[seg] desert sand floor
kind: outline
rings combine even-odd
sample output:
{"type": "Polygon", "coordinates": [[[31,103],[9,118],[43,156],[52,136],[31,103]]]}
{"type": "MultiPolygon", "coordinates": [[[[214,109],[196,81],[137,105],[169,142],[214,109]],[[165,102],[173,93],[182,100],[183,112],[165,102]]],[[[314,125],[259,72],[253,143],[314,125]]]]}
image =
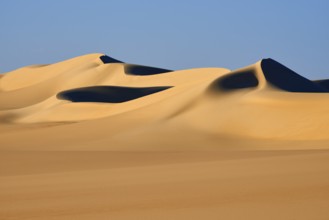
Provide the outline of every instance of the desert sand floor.
{"type": "Polygon", "coordinates": [[[311,81],[302,77],[273,60],[268,59],[235,71],[222,68],[204,68],[178,71],[128,64],[100,54],[90,54],[54,64],[29,66],[4,74],[0,79],[0,219],[12,220],[17,219],[162,219],[262,219],[306,219],[329,220],[329,89],[327,80],[311,81]]]}
{"type": "Polygon", "coordinates": [[[325,150],[311,151],[252,151],[184,152],[115,152],[93,151],[77,152],[9,151],[1,151],[0,202],[0,219],[328,219],[329,213],[328,205],[329,197],[329,151],[325,150]]]}

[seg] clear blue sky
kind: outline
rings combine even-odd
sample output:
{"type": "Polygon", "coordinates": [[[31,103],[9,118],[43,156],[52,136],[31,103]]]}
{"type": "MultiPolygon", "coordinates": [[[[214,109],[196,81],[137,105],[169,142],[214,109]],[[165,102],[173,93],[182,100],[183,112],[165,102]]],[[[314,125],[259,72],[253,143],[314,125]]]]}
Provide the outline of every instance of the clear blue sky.
{"type": "Polygon", "coordinates": [[[89,53],[105,53],[113,57],[127,62],[174,69],[181,69],[199,67],[226,67],[232,69],[238,68],[255,62],[260,59],[270,57],[286,65],[300,74],[313,79],[320,78],[329,78],[329,0],[274,0],[270,1],[260,0],[115,0],[0,0],[0,72],[5,72],[25,65],[51,63],[89,53]]]}

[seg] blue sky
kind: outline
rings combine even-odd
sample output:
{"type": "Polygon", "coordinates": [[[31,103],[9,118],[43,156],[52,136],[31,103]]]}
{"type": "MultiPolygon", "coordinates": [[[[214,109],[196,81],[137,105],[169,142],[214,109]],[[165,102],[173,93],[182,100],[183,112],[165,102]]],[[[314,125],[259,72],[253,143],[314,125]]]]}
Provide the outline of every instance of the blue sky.
{"type": "Polygon", "coordinates": [[[312,79],[323,78],[329,78],[329,0],[285,0],[255,0],[251,1],[243,0],[165,0],[122,0],[118,1],[106,0],[27,0],[0,0],[0,72],[6,72],[26,65],[35,64],[52,63],[88,53],[105,53],[113,57],[127,62],[174,69],[180,69],[200,67],[224,67],[233,69],[245,66],[264,58],[270,57],[282,63],[300,74],[312,79]]]}

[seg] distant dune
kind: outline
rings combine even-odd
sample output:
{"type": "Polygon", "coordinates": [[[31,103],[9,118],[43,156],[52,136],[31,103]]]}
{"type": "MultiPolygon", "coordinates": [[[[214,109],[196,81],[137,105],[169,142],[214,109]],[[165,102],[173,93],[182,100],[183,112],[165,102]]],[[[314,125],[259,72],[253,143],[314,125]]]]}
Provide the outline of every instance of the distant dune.
{"type": "Polygon", "coordinates": [[[227,219],[329,219],[328,203],[329,197],[329,79],[312,81],[296,73],[273,59],[263,59],[252,65],[231,71],[225,68],[202,68],[177,71],[126,63],[103,54],[89,54],[53,64],[28,66],[0,75],[0,219],[227,219]]]}

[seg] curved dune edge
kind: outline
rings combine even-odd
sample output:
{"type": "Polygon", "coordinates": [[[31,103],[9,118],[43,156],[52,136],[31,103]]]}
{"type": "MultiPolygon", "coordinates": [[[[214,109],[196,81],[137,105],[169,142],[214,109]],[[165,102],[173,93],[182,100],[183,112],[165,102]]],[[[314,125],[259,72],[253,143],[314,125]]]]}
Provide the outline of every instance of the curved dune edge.
{"type": "MultiPolygon", "coordinates": [[[[54,64],[30,68],[21,68],[5,74],[0,80],[0,125],[12,126],[42,123],[75,123],[77,132],[90,124],[97,130],[104,129],[109,130],[123,127],[112,134],[134,137],[131,130],[138,129],[144,131],[137,138],[144,137],[142,143],[154,142],[147,134],[157,137],[162,136],[170,139],[176,135],[169,131],[179,129],[182,137],[191,135],[198,136],[207,134],[218,141],[233,137],[238,139],[257,140],[293,141],[312,140],[323,141],[328,140],[329,127],[327,125],[329,106],[328,82],[324,80],[318,81],[310,81],[272,59],[265,59],[246,67],[232,71],[222,68],[208,68],[174,71],[151,67],[129,64],[102,54],[90,54],[54,64]],[[126,122],[125,118],[132,118],[131,122],[126,122]]],[[[189,141],[185,139],[174,138],[172,144],[189,141]]],[[[319,143],[320,149],[324,146],[319,143]]],[[[114,141],[109,137],[109,142],[114,141]]],[[[54,128],[50,127],[49,132],[54,128]]]]}

